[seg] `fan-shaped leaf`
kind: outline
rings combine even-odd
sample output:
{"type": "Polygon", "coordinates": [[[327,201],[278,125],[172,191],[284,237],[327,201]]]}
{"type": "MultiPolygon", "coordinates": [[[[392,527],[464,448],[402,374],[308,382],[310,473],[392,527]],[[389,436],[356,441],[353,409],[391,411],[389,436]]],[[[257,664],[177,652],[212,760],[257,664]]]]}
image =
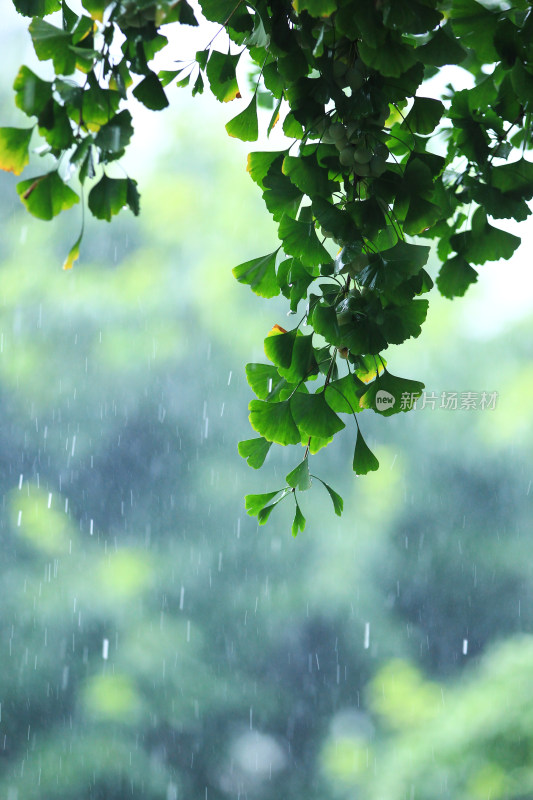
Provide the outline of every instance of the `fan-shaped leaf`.
{"type": "Polygon", "coordinates": [[[242,441],[238,443],[238,451],[240,456],[246,459],[249,466],[255,469],[260,468],[263,464],[273,442],[269,442],[262,437],[242,441]]]}
{"type": "Polygon", "coordinates": [[[346,426],[342,421],[332,410],[326,401],[324,393],[314,394],[302,394],[297,392],[290,400],[291,411],[295,422],[302,434],[310,437],[329,438],[346,426]]]}
{"type": "Polygon", "coordinates": [[[252,400],[249,405],[250,413],[249,417],[252,428],[269,441],[283,445],[298,444],[301,439],[300,433],[295,423],[288,400],[270,403],[259,400],[252,400]]]}
{"type": "Polygon", "coordinates": [[[353,471],[358,475],[366,475],[368,472],[377,470],[379,467],[379,462],[366,443],[360,431],[358,429],[353,461],[353,471]]]}

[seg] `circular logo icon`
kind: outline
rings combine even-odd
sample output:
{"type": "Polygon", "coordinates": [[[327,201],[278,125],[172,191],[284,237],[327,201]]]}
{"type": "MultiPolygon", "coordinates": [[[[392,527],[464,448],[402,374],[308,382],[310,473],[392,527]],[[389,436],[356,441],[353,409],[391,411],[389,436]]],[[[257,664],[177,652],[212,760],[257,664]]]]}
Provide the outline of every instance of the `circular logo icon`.
{"type": "Polygon", "coordinates": [[[383,390],[379,390],[376,394],[375,402],[376,404],[376,409],[379,411],[384,411],[388,409],[393,407],[395,403],[395,397],[387,391],[383,390]]]}

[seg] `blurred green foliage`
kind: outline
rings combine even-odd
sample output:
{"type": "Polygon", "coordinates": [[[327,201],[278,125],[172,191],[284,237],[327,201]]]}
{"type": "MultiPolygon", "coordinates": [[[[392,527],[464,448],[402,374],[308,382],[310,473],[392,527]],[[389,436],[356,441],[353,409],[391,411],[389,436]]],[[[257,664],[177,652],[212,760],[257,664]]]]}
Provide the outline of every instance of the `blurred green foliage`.
{"type": "MultiPolygon", "coordinates": [[[[69,275],[59,269],[69,228],[31,222],[10,204],[9,177],[3,177],[0,300],[0,551],[0,797],[12,800],[224,799],[229,798],[336,800],[525,798],[531,795],[533,575],[531,569],[531,373],[526,322],[485,344],[461,334],[460,309],[434,301],[423,348],[416,342],[401,356],[392,347],[388,363],[421,373],[429,390],[499,391],[496,410],[455,412],[425,408],[384,422],[376,415],[371,435],[388,443],[376,449],[384,469],[361,479],[337,478],[346,499],[344,524],[331,517],[326,490],[302,509],[314,524],[294,541],[287,509],[266,533],[242,509],[243,490],[261,490],[235,450],[250,394],[239,364],[261,356],[250,348],[284,315],[274,318],[234,285],[228,241],[250,258],[271,232],[262,229],[259,199],[236,151],[186,106],[144,184],[141,220],[94,224],[90,239],[96,246],[69,275]],[[198,214],[199,195],[211,223],[206,229],[198,214]],[[233,194],[221,204],[220,193],[230,180],[233,194]]],[[[331,474],[346,472],[327,452],[317,454],[331,474]]],[[[281,477],[291,468],[282,453],[271,464],[281,477]]],[[[353,442],[345,439],[340,459],[350,463],[353,442]]]]}

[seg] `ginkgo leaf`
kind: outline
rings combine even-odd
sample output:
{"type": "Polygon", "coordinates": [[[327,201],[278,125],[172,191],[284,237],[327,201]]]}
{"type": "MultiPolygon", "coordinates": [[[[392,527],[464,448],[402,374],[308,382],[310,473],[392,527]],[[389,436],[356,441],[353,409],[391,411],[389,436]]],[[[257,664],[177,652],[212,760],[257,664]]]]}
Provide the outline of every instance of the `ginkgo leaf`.
{"type": "Polygon", "coordinates": [[[31,138],[33,132],[33,128],[22,129],[11,127],[0,128],[0,169],[12,172],[16,175],[20,174],[29,161],[29,146],[31,138]]]}
{"type": "Polygon", "coordinates": [[[321,479],[313,475],[325,488],[330,496],[332,501],[335,513],[337,516],[341,516],[343,511],[343,498],[326,483],[321,479]]]}
{"type": "Polygon", "coordinates": [[[299,531],[305,530],[306,520],[302,513],[298,503],[295,498],[295,514],[291,528],[292,536],[296,537],[299,531]]]}
{"type": "Polygon", "coordinates": [[[169,105],[168,99],[157,75],[153,72],[149,72],[135,88],[132,93],[143,105],[151,110],[161,110],[165,108],[169,105]]]}
{"type": "Polygon", "coordinates": [[[441,268],[436,282],[439,290],[442,295],[450,299],[457,296],[463,296],[469,286],[477,281],[478,277],[478,273],[468,263],[464,258],[458,255],[446,261],[441,268]]]}
{"type": "Polygon", "coordinates": [[[421,395],[425,385],[418,381],[395,376],[385,370],[369,387],[359,400],[361,408],[371,409],[384,416],[389,416],[396,413],[408,411],[415,407],[416,401],[421,395]]]}
{"type": "Polygon", "coordinates": [[[262,257],[253,259],[237,266],[233,270],[233,275],[239,282],[249,285],[254,293],[266,298],[270,298],[279,294],[280,290],[276,277],[275,265],[278,251],[272,253],[262,257]]]}
{"type": "Polygon", "coordinates": [[[62,211],[67,209],[79,202],[79,196],[62,181],[57,172],[53,171],[47,174],[20,182],[17,186],[17,191],[23,203],[32,215],[43,220],[50,220],[62,211]]]}
{"type": "Polygon", "coordinates": [[[278,325],[278,329],[274,328],[264,340],[264,345],[265,353],[271,362],[279,367],[290,368],[293,356],[293,352],[297,333],[297,329],[287,332],[280,332],[278,325]]]}
{"type": "Polygon", "coordinates": [[[135,182],[130,179],[116,179],[103,175],[99,182],[91,189],[88,198],[89,209],[96,218],[108,221],[124,207],[129,206],[134,214],[138,214],[138,195],[135,182]]]}
{"type": "Polygon", "coordinates": [[[271,403],[259,400],[252,400],[249,405],[250,415],[250,424],[254,430],[269,441],[284,445],[300,443],[301,436],[292,415],[289,400],[271,403]]]}
{"type": "Polygon", "coordinates": [[[81,242],[82,241],[83,231],[74,244],[71,248],[64,262],[63,266],[63,270],[70,270],[73,266],[77,259],[78,261],[81,242]]]}
{"type": "Polygon", "coordinates": [[[239,114],[228,122],[225,127],[228,134],[233,137],[241,139],[243,141],[256,141],[258,137],[257,97],[255,93],[253,98],[247,107],[239,114]]]}
{"type": "Polygon", "coordinates": [[[296,488],[302,491],[308,490],[311,486],[311,479],[309,471],[308,458],[306,457],[301,463],[286,476],[286,480],[289,486],[296,488]]]}
{"type": "Polygon", "coordinates": [[[246,459],[249,466],[255,469],[260,468],[264,462],[272,444],[262,437],[238,442],[238,451],[240,456],[246,459]]]}
{"type": "Polygon", "coordinates": [[[213,50],[207,63],[206,70],[210,85],[211,90],[215,97],[221,102],[228,102],[234,100],[239,94],[239,89],[236,76],[236,68],[241,54],[233,55],[229,53],[225,54],[215,50],[213,50]]]}
{"type": "Polygon", "coordinates": [[[314,394],[304,394],[296,392],[290,400],[290,406],[294,421],[303,435],[312,437],[327,438],[332,436],[345,427],[341,419],[335,414],[327,403],[324,393],[314,394]]]}
{"type": "Polygon", "coordinates": [[[372,471],[376,471],[379,467],[379,462],[368,446],[359,430],[358,429],[353,461],[353,471],[358,475],[365,475],[372,471]]]}
{"type": "Polygon", "coordinates": [[[313,267],[332,260],[328,252],[319,241],[312,222],[306,222],[293,219],[285,214],[281,219],[278,231],[279,238],[283,241],[283,248],[287,254],[295,256],[299,258],[302,264],[313,267]]]}
{"type": "Polygon", "coordinates": [[[325,394],[328,405],[337,413],[345,413],[352,414],[360,411],[358,390],[360,391],[364,384],[353,375],[349,374],[340,379],[335,380],[329,383],[325,390],[325,394]]]}
{"type": "Polygon", "coordinates": [[[245,508],[248,513],[253,516],[257,515],[269,502],[271,500],[279,494],[281,490],[277,490],[272,492],[252,495],[247,495],[245,498],[245,508]]]}

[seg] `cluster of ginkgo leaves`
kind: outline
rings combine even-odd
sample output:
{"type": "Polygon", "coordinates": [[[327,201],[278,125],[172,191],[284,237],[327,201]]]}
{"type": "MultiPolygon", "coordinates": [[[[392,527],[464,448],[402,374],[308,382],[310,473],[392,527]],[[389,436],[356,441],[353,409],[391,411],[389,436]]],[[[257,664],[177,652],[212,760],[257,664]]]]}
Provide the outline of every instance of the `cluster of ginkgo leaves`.
{"type": "MultiPolygon", "coordinates": [[[[220,102],[234,102],[239,110],[226,126],[228,134],[246,141],[258,140],[258,104],[273,109],[267,131],[281,125],[288,142],[285,150],[250,153],[247,167],[278,227],[279,244],[271,252],[235,267],[236,279],[267,299],[282,294],[301,319],[291,331],[276,325],[264,341],[269,364],[247,364],[247,378],[257,398],[250,402],[250,422],[258,436],[240,443],[239,452],[254,469],[263,465],[272,444],[304,446],[303,457],[278,491],[246,497],[246,509],[263,524],[280,501],[289,496],[295,501],[294,535],[306,525],[297,496],[311,487],[310,457],[333,440],[349,421],[355,421],[353,471],[361,476],[379,467],[360,430],[358,416],[365,408],[386,416],[412,408],[424,384],[391,375],[382,354],[389,346],[419,335],[426,316],[432,280],[425,269],[432,241],[442,263],[436,286],[445,297],[461,296],[478,275],[473,265],[512,256],[520,240],[488,221],[503,218],[526,219],[533,194],[533,164],[523,156],[532,145],[531,112],[533,105],[533,11],[525,0],[401,0],[199,0],[203,15],[226,32],[230,44],[219,50],[217,35],[188,63],[173,51],[165,35],[166,25],[198,25],[196,13],[186,0],[82,0],[81,14],[63,0],[12,0],[20,13],[32,18],[29,28],[37,58],[52,62],[54,78],[46,81],[24,65],[14,80],[15,103],[32,120],[25,128],[0,128],[0,167],[19,174],[27,164],[38,134],[44,143],[39,152],[53,158],[53,167],[18,183],[18,193],[29,212],[47,220],[85,198],[93,216],[108,221],[125,206],[139,214],[139,195],[135,179],[116,175],[111,164],[122,156],[134,131],[127,105],[131,95],[151,110],[167,107],[167,85],[191,86],[193,95],[208,87],[220,102]],[[473,87],[459,90],[449,85],[440,100],[425,91],[425,82],[449,65],[460,65],[473,87]],[[237,66],[245,55],[252,63],[253,90],[238,85],[237,66]],[[154,56],[161,51],[167,55],[169,70],[154,70],[154,56]]],[[[69,269],[78,256],[83,228],[64,265],[69,269]]],[[[342,498],[324,482],[337,514],[342,512],[342,498]]]]}

